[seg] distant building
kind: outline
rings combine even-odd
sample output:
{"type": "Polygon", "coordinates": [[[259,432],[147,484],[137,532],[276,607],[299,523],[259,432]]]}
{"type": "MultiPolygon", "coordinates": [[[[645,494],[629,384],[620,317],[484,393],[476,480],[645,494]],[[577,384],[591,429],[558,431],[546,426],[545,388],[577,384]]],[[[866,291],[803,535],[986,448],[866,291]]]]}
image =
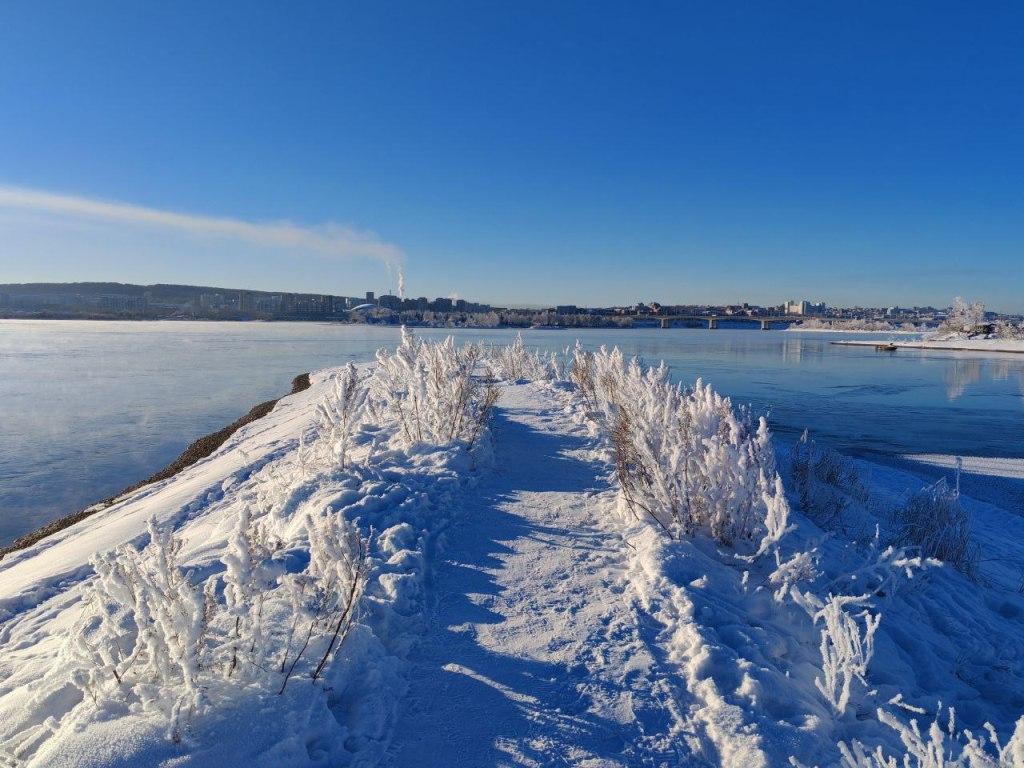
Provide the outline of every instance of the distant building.
{"type": "Polygon", "coordinates": [[[365,303],[375,303],[375,295],[373,291],[367,291],[365,295],[365,303]]]}
{"type": "Polygon", "coordinates": [[[560,315],[572,315],[579,314],[579,308],[575,305],[558,305],[555,309],[556,313],[560,315]]]}
{"type": "Polygon", "coordinates": [[[148,304],[147,298],[141,296],[119,295],[102,295],[98,297],[98,306],[113,311],[125,312],[146,311],[148,304]]]}
{"type": "Polygon", "coordinates": [[[798,301],[794,300],[790,300],[783,305],[785,314],[806,316],[809,315],[821,315],[825,314],[827,308],[824,302],[815,303],[804,300],[798,301]]]}
{"type": "Polygon", "coordinates": [[[385,294],[380,296],[377,302],[379,306],[385,308],[397,311],[401,309],[402,301],[397,295],[385,294]]]}
{"type": "Polygon", "coordinates": [[[251,308],[258,312],[269,314],[273,314],[279,312],[282,306],[282,296],[278,294],[259,294],[254,296],[251,308]]]}
{"type": "Polygon", "coordinates": [[[450,298],[438,297],[433,303],[431,309],[438,312],[449,312],[453,311],[453,303],[450,298]]]}

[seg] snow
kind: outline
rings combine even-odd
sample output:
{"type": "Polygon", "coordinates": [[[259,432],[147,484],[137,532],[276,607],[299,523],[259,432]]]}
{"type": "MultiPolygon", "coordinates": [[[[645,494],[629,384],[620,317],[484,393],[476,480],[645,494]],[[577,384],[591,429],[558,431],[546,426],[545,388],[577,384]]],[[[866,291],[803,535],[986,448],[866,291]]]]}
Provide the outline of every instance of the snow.
{"type": "Polygon", "coordinates": [[[959,466],[963,472],[984,476],[1017,479],[1024,479],[1024,459],[968,456],[961,457],[950,455],[928,454],[910,454],[903,456],[906,460],[931,466],[949,469],[955,469],[959,466]]]}
{"type": "MultiPolygon", "coordinates": [[[[989,755],[970,766],[1024,766],[1024,518],[1012,510],[960,496],[981,561],[977,579],[891,542],[891,515],[922,482],[906,470],[833,457],[809,470],[807,442],[795,451],[770,439],[767,429],[701,385],[672,395],[689,410],[679,423],[658,408],[667,383],[656,373],[630,372],[614,354],[590,359],[603,374],[588,396],[570,381],[571,362],[534,357],[519,343],[486,359],[442,345],[421,346],[410,337],[366,372],[341,367],[315,373],[309,390],[283,399],[269,416],[244,428],[208,459],[0,562],[0,766],[482,766],[736,766],[817,765],[882,766],[890,755],[911,765],[967,765],[965,756],[989,755]],[[116,566],[134,562],[183,607],[205,594],[207,623],[169,611],[166,635],[135,633],[130,622],[112,627],[125,642],[149,643],[119,684],[85,657],[101,649],[91,610],[117,603],[116,566]],[[659,463],[664,489],[655,493],[620,465],[623,437],[672,450],[675,463],[659,463]],[[709,498],[677,518],[638,514],[623,497],[623,477],[648,500],[695,493],[697,476],[709,498]],[[332,620],[310,623],[311,649],[303,656],[288,627],[306,627],[315,590],[332,620]],[[493,365],[507,380],[495,388],[468,377],[471,369],[493,365]],[[281,685],[280,654],[302,668],[281,685]],[[624,408],[650,435],[622,429],[624,408]],[[707,430],[697,442],[679,441],[693,429],[707,430]],[[984,729],[986,722],[1002,737],[998,747],[984,729]],[[195,639],[208,632],[209,652],[195,639]]],[[[966,458],[965,472],[1016,473],[1020,460],[966,458]]],[[[916,456],[907,459],[941,469],[953,466],[952,457],[916,456]]],[[[643,461],[667,462],[653,449],[643,461]]]]}
{"type": "Polygon", "coordinates": [[[588,432],[560,415],[561,407],[529,384],[507,387],[493,429],[499,461],[491,479],[483,483],[446,536],[445,553],[432,585],[438,605],[429,630],[414,655],[410,690],[385,766],[610,765],[680,764],[690,751],[675,736],[672,683],[635,611],[630,610],[626,564],[617,534],[601,524],[604,467],[592,454],[588,432]]]}
{"type": "MultiPolygon", "coordinates": [[[[946,350],[973,351],[1011,353],[1024,353],[1024,340],[1018,339],[978,338],[952,338],[950,339],[925,339],[917,341],[901,341],[893,340],[889,341],[892,345],[902,348],[946,350]]],[[[874,346],[879,342],[875,341],[842,340],[831,342],[834,344],[852,346],[874,346]]]]}
{"type": "Polygon", "coordinates": [[[915,330],[908,330],[896,328],[880,329],[851,328],[831,327],[802,327],[798,325],[791,325],[783,329],[785,332],[798,333],[840,334],[855,335],[889,335],[920,336],[924,333],[921,329],[915,330]]]}

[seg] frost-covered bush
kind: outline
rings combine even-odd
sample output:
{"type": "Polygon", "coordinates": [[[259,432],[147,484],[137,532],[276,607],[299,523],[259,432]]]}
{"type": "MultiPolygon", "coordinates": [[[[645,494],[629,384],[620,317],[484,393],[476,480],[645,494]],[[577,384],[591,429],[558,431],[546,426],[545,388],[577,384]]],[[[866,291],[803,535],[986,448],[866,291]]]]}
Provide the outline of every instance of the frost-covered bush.
{"type": "Polygon", "coordinates": [[[151,521],[149,528],[150,541],[141,550],[127,544],[92,558],[96,577],[90,588],[84,612],[62,651],[74,686],[84,694],[81,706],[96,711],[116,706],[139,707],[167,718],[169,739],[180,741],[187,724],[235,687],[268,694],[283,694],[290,679],[300,672],[316,683],[341,645],[353,623],[368,575],[368,544],[353,524],[333,512],[305,518],[310,554],[308,565],[300,573],[290,573],[275,556],[278,548],[243,507],[222,558],[223,572],[200,581],[179,565],[180,541],[151,521]]]}
{"type": "Polygon", "coordinates": [[[855,593],[869,596],[895,594],[902,582],[912,580],[917,572],[940,564],[937,560],[923,557],[917,547],[898,547],[891,544],[884,546],[877,528],[875,538],[866,545],[852,545],[847,550],[847,556],[853,555],[856,559],[847,561],[843,571],[833,578],[825,589],[830,592],[855,593]]]}
{"type": "Polygon", "coordinates": [[[852,460],[830,448],[817,445],[805,432],[793,449],[791,457],[791,471],[802,512],[824,530],[845,532],[856,539],[864,538],[870,528],[865,509],[869,499],[869,494],[852,460]]]}
{"type": "Polygon", "coordinates": [[[822,623],[820,647],[822,662],[822,676],[815,679],[815,685],[832,706],[837,714],[844,714],[850,701],[852,682],[857,680],[867,687],[867,668],[874,651],[874,635],[881,619],[881,614],[872,615],[865,610],[853,615],[847,607],[864,605],[866,597],[830,595],[813,618],[815,624],[822,623]]]}
{"type": "Polygon", "coordinates": [[[356,610],[365,588],[368,574],[368,541],[362,537],[354,524],[329,512],[318,517],[308,516],[306,525],[309,537],[309,564],[304,572],[285,581],[293,614],[277,671],[283,674],[280,692],[284,691],[296,668],[307,660],[312,667],[310,677],[314,682],[321,677],[332,655],[343,643],[355,620],[356,610]]]}
{"type": "Polygon", "coordinates": [[[342,468],[346,467],[347,454],[352,433],[362,420],[368,395],[368,389],[356,366],[350,362],[344,367],[340,373],[332,377],[332,386],[316,410],[320,442],[329,453],[331,459],[342,468]]]}
{"type": "MultiPolygon", "coordinates": [[[[235,621],[229,629],[230,658],[225,663],[226,677],[231,677],[238,670],[240,654],[248,655],[252,668],[261,667],[264,649],[263,604],[268,591],[272,589],[281,573],[279,568],[272,567],[271,557],[278,544],[268,536],[266,526],[254,523],[247,505],[241,505],[237,524],[220,559],[224,566],[223,579],[224,612],[235,621]]],[[[252,671],[249,666],[243,671],[252,671]]]]}
{"type": "Polygon", "coordinates": [[[817,555],[815,550],[796,552],[784,561],[777,549],[775,555],[775,569],[768,577],[768,582],[776,589],[772,596],[776,602],[783,602],[798,584],[816,579],[820,574],[816,563],[817,555]]]}
{"type": "Polygon", "coordinates": [[[1024,340],[1024,323],[1017,324],[1004,320],[995,320],[993,331],[993,335],[999,339],[1016,340],[1024,340]]]}
{"type": "Polygon", "coordinates": [[[891,545],[883,549],[877,535],[869,545],[851,544],[846,554],[858,557],[859,564],[849,563],[844,571],[827,582],[812,583],[821,575],[816,568],[815,552],[799,553],[777,567],[768,581],[777,585],[775,596],[778,601],[786,589],[796,605],[802,608],[820,628],[821,676],[815,679],[815,685],[837,715],[844,715],[850,702],[854,680],[868,688],[867,672],[874,650],[874,635],[882,618],[879,612],[872,613],[868,610],[875,597],[897,591],[896,579],[901,575],[911,580],[917,571],[935,563],[891,545]],[[806,589],[800,582],[807,582],[806,589]]]}
{"type": "Polygon", "coordinates": [[[549,361],[541,357],[538,352],[529,350],[525,346],[521,334],[517,334],[512,344],[493,348],[490,355],[490,360],[497,376],[506,381],[513,382],[524,380],[535,381],[544,380],[552,377],[552,370],[549,365],[549,361]]]}
{"type": "Polygon", "coordinates": [[[408,448],[418,443],[447,444],[459,441],[471,449],[486,429],[489,417],[499,392],[489,375],[480,376],[484,355],[481,346],[471,344],[458,348],[450,336],[442,342],[428,342],[417,339],[403,326],[401,343],[393,353],[383,348],[376,353],[377,364],[369,381],[370,393],[369,407],[377,423],[396,423],[403,447],[408,448]]]}
{"type": "Polygon", "coordinates": [[[200,681],[210,650],[208,630],[214,602],[215,582],[211,579],[203,584],[193,585],[191,572],[184,572],[178,564],[179,542],[166,530],[149,521],[150,542],[140,551],[128,544],[94,557],[91,563],[97,575],[86,601],[87,609],[70,636],[65,650],[72,684],[97,705],[114,698],[140,704],[145,710],[162,712],[168,719],[168,737],[180,741],[182,723],[204,705],[204,687],[200,681]]]}
{"type": "Polygon", "coordinates": [[[667,366],[643,367],[636,358],[627,363],[619,350],[590,352],[576,346],[571,375],[585,401],[606,430],[614,452],[616,477],[622,504],[631,516],[651,520],[675,538],[702,531],[725,545],[754,541],[759,534],[764,537],[763,552],[784,532],[789,509],[778,478],[766,420],[754,420],[748,410],[731,406],[731,401],[698,380],[692,390],[671,383],[667,366]]]}
{"type": "Polygon", "coordinates": [[[960,502],[959,495],[955,489],[950,489],[944,478],[914,494],[904,505],[893,511],[894,540],[897,544],[917,546],[924,556],[937,559],[947,563],[969,576],[976,577],[978,564],[978,550],[971,537],[969,514],[960,502]]]}
{"type": "Polygon", "coordinates": [[[597,391],[597,374],[595,370],[595,354],[583,348],[578,340],[571,355],[571,361],[569,365],[568,378],[576,387],[578,392],[587,408],[593,413],[597,412],[600,406],[597,391]]]}
{"type": "Polygon", "coordinates": [[[573,360],[571,348],[567,347],[561,352],[551,352],[548,359],[548,379],[557,382],[564,382],[570,380],[570,374],[573,360]]]}
{"type": "Polygon", "coordinates": [[[985,734],[975,734],[968,730],[958,731],[956,727],[956,712],[951,707],[946,728],[941,727],[938,714],[926,733],[922,733],[916,720],[911,720],[910,725],[906,725],[891,713],[878,709],[877,714],[880,721],[898,732],[905,751],[900,757],[886,755],[880,746],[871,751],[860,742],[838,743],[843,768],[1024,768],[1024,716],[1019,720],[1009,741],[1003,746],[993,727],[986,723],[985,734]]]}

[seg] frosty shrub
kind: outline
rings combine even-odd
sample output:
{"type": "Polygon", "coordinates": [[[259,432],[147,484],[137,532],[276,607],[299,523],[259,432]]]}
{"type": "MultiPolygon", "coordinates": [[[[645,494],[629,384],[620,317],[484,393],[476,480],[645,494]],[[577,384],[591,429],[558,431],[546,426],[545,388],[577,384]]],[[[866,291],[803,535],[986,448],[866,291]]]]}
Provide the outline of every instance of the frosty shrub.
{"type": "Polygon", "coordinates": [[[243,505],[240,510],[236,528],[221,559],[225,568],[222,578],[224,585],[224,607],[227,614],[235,620],[229,632],[230,658],[226,666],[226,676],[231,677],[238,667],[239,653],[247,650],[250,655],[263,650],[262,607],[266,592],[273,587],[276,575],[267,565],[270,561],[272,547],[267,541],[264,527],[253,525],[248,506],[243,505]]]}
{"type": "Polygon", "coordinates": [[[819,576],[814,561],[815,552],[799,553],[786,562],[781,562],[768,580],[778,587],[775,596],[778,601],[787,592],[795,603],[806,611],[815,625],[820,624],[820,647],[822,674],[815,681],[815,685],[837,714],[842,715],[848,708],[855,680],[867,687],[867,672],[874,650],[874,635],[881,621],[881,614],[877,612],[872,615],[867,609],[875,595],[895,593],[899,575],[911,580],[917,572],[936,563],[891,545],[883,549],[878,534],[867,547],[857,545],[850,549],[860,560],[825,585],[819,584],[811,591],[804,591],[799,583],[811,581],[819,576]],[[818,596],[824,592],[829,596],[824,599],[818,596]]]}
{"type": "Polygon", "coordinates": [[[764,551],[786,531],[788,508],[777,473],[766,420],[755,421],[748,410],[736,407],[699,380],[691,390],[671,383],[667,366],[644,367],[634,358],[627,363],[618,349],[589,352],[576,347],[571,376],[607,431],[614,451],[616,477],[622,503],[633,517],[649,519],[675,538],[703,531],[724,545],[754,540],[759,533],[765,538],[760,551],[764,551]]]}
{"type": "Polygon", "coordinates": [[[316,409],[317,423],[321,444],[328,450],[331,459],[343,468],[346,466],[347,454],[352,433],[361,421],[368,395],[368,389],[354,364],[349,362],[340,373],[332,377],[332,387],[316,409]]]}
{"type": "Polygon", "coordinates": [[[821,575],[816,563],[817,550],[796,552],[784,562],[777,548],[775,554],[775,569],[768,577],[768,583],[774,587],[773,599],[780,603],[791,594],[793,589],[800,583],[812,581],[821,575]]]}
{"type": "Polygon", "coordinates": [[[458,349],[450,336],[442,342],[428,342],[417,339],[403,326],[401,343],[393,353],[383,348],[376,353],[377,365],[370,379],[370,409],[378,423],[393,423],[397,425],[402,443],[408,448],[418,443],[447,444],[460,441],[470,449],[485,430],[499,391],[489,376],[481,377],[476,369],[483,364],[483,351],[480,346],[470,344],[458,349]]]}
{"type": "Polygon", "coordinates": [[[997,338],[1011,340],[1024,340],[1024,323],[1016,324],[1012,322],[1000,319],[994,322],[994,334],[997,338]]]}
{"type": "Polygon", "coordinates": [[[335,514],[328,512],[320,517],[307,516],[310,560],[306,572],[286,579],[293,619],[289,628],[278,669],[283,676],[279,693],[284,692],[297,667],[308,660],[311,665],[310,677],[314,682],[321,677],[332,655],[343,643],[354,622],[356,609],[365,588],[368,574],[368,540],[362,538],[354,524],[335,514]]]}
{"type": "Polygon", "coordinates": [[[856,511],[867,504],[869,495],[852,460],[829,448],[820,446],[811,440],[806,431],[793,449],[791,460],[792,475],[803,513],[824,530],[841,530],[859,537],[863,523],[856,511]]]}
{"type": "Polygon", "coordinates": [[[552,373],[547,361],[541,358],[537,352],[529,350],[525,347],[521,334],[518,334],[512,344],[491,349],[490,359],[497,376],[506,381],[513,382],[524,380],[535,381],[543,380],[551,377],[552,373]]]}
{"type": "Polygon", "coordinates": [[[572,362],[572,352],[570,347],[566,347],[561,353],[555,352],[550,353],[548,361],[548,378],[553,381],[558,382],[569,381],[572,362]]]}
{"type": "Polygon", "coordinates": [[[846,607],[862,605],[866,601],[865,597],[832,595],[813,617],[815,624],[822,622],[821,637],[822,677],[815,678],[815,685],[837,713],[842,715],[846,710],[850,699],[852,682],[857,679],[866,686],[867,668],[874,651],[874,635],[881,619],[881,614],[870,615],[866,610],[857,615],[850,614],[846,607]],[[862,633],[858,618],[863,619],[864,629],[862,633]]]}
{"type": "Polygon", "coordinates": [[[290,680],[300,672],[314,682],[320,679],[353,625],[368,575],[368,544],[353,524],[332,511],[306,518],[310,559],[302,573],[289,573],[275,557],[278,547],[243,507],[221,560],[225,570],[196,585],[192,571],[184,571],[177,562],[181,544],[168,530],[149,522],[150,542],[140,550],[128,544],[92,558],[96,576],[88,594],[86,608],[63,651],[73,685],[83,693],[82,707],[102,708],[118,703],[166,716],[169,738],[179,742],[188,723],[235,687],[268,695],[284,693],[290,680]]]}
{"type": "Polygon", "coordinates": [[[576,385],[578,391],[588,409],[592,412],[598,412],[599,404],[596,388],[595,357],[594,353],[584,349],[578,340],[571,356],[571,362],[569,366],[569,380],[576,385]]]}
{"type": "Polygon", "coordinates": [[[986,722],[984,727],[985,733],[976,735],[969,730],[958,731],[956,727],[956,712],[950,707],[946,728],[941,727],[938,715],[926,732],[922,733],[915,719],[907,726],[892,714],[880,709],[876,712],[880,721],[898,732],[905,751],[899,758],[885,754],[881,746],[870,752],[861,742],[838,743],[843,768],[1022,768],[1024,764],[1024,716],[1019,720],[1009,742],[1003,745],[992,726],[986,722]]]}
{"type": "Polygon", "coordinates": [[[877,527],[874,538],[865,545],[848,548],[848,555],[853,555],[853,561],[847,561],[846,567],[827,585],[828,592],[854,593],[862,594],[866,597],[894,594],[904,582],[914,579],[917,572],[941,564],[936,559],[923,557],[917,547],[900,547],[890,544],[886,546],[882,544],[880,532],[877,527]]]}
{"type": "Polygon", "coordinates": [[[971,539],[969,515],[960,502],[959,495],[955,489],[950,489],[944,478],[918,492],[893,513],[895,543],[917,546],[924,556],[946,562],[972,578],[977,575],[978,551],[971,539]]]}
{"type": "Polygon", "coordinates": [[[208,648],[208,626],[214,598],[214,581],[198,586],[191,584],[191,573],[183,572],[176,560],[181,544],[166,530],[149,521],[150,542],[140,551],[127,544],[94,557],[91,563],[97,575],[87,599],[87,608],[76,630],[70,634],[68,652],[72,683],[96,704],[107,698],[124,698],[141,704],[145,709],[159,711],[168,717],[168,737],[179,742],[183,722],[203,706],[204,688],[199,682],[208,648]]]}

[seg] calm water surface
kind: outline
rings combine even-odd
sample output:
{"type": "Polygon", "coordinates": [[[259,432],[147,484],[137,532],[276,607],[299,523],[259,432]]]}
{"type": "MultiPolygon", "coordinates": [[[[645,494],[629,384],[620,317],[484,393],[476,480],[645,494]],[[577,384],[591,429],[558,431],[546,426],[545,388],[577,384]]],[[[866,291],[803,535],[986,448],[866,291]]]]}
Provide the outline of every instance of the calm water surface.
{"type": "MultiPolygon", "coordinates": [[[[309,323],[208,323],[47,321],[0,321],[0,543],[109,495],[167,465],[191,440],[224,426],[258,402],[284,394],[295,374],[353,360],[367,361],[378,347],[396,343],[398,329],[309,323]]],[[[617,345],[626,353],[652,362],[664,358],[680,381],[691,382],[699,375],[719,390],[769,416],[774,431],[785,441],[807,428],[819,440],[856,455],[923,453],[1024,457],[1024,356],[905,350],[891,354],[829,344],[840,335],[750,330],[649,329],[621,331],[527,331],[526,343],[554,352],[579,339],[587,346],[617,345]]],[[[515,331],[454,331],[458,340],[508,343],[515,331]]],[[[420,336],[441,337],[445,332],[422,330],[420,336]]]]}

